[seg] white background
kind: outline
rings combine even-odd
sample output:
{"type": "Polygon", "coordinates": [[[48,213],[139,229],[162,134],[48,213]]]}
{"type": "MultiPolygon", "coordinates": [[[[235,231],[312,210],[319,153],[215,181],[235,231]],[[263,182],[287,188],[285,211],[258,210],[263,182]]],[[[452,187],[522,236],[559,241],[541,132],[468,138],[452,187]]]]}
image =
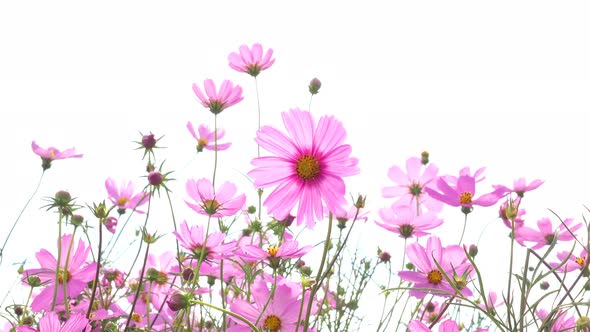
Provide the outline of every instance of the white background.
{"type": "MultiPolygon", "coordinates": [[[[360,243],[367,255],[373,255],[377,245],[399,256],[403,241],[372,224],[378,209],[392,202],[381,198],[380,189],[391,184],[386,176],[388,168],[427,149],[443,174],[456,175],[463,166],[486,167],[487,178],[477,189],[480,194],[491,190],[491,184],[511,185],[514,178],[545,179],[545,184],[525,199],[529,225],[553,209],[561,216],[580,219],[590,199],[587,144],[590,77],[590,5],[583,1],[491,1],[336,2],[300,1],[291,3],[271,1],[159,2],[2,2],[0,6],[0,126],[2,189],[0,193],[0,241],[4,237],[36,185],[41,172],[40,160],[30,149],[32,139],[44,147],[53,146],[63,149],[74,146],[84,159],[57,161],[46,174],[40,189],[7,246],[0,276],[4,280],[14,280],[15,263],[28,258],[30,268],[32,254],[56,240],[55,216],[37,212],[44,203],[40,199],[66,188],[83,204],[105,200],[104,179],[133,180],[141,187],[145,182],[140,152],[134,150],[139,131],[163,136],[161,155],[167,170],[174,170],[173,197],[178,220],[198,220],[183,202],[185,180],[211,176],[211,153],[194,154],[194,141],[184,126],[189,121],[212,125],[212,115],[198,103],[191,89],[193,81],[202,86],[203,79],[229,79],[243,87],[245,100],[220,114],[218,124],[226,130],[233,149],[221,153],[219,180],[232,180],[251,197],[253,192],[242,174],[250,170],[249,161],[255,155],[256,99],[253,78],[228,68],[227,55],[243,44],[258,42],[275,50],[276,64],[258,77],[263,123],[282,127],[279,113],[293,107],[308,108],[307,83],[315,76],[324,84],[312,104],[312,113],[335,115],[345,126],[354,155],[360,159],[361,174],[347,181],[350,194],[364,193],[373,212],[360,243]]],[[[469,220],[466,243],[480,241],[481,265],[488,266],[490,279],[505,279],[507,232],[492,208],[476,208],[469,220]]],[[[439,231],[446,245],[458,240],[463,215],[449,207],[444,212],[446,223],[439,231]]],[[[149,221],[169,232],[168,213],[149,221]]],[[[158,207],[165,211],[165,200],[158,200],[158,207]]],[[[318,225],[316,232],[324,232],[324,225],[318,225]]]]}

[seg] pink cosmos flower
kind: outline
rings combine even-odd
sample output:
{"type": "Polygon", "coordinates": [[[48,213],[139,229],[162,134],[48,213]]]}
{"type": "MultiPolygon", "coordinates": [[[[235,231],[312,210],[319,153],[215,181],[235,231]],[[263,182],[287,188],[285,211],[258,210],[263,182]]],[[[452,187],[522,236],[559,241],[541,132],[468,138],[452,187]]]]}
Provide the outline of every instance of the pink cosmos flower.
{"type": "Polygon", "coordinates": [[[430,211],[438,212],[442,210],[442,203],[431,198],[423,188],[428,187],[432,189],[437,189],[434,182],[438,172],[438,168],[432,163],[425,167],[422,163],[421,158],[413,157],[406,160],[406,167],[407,173],[403,172],[400,167],[394,166],[389,169],[388,176],[393,182],[398,184],[397,186],[385,187],[382,189],[383,197],[387,198],[396,197],[400,197],[400,204],[412,206],[423,205],[430,211]]]}
{"type": "MultiPolygon", "coordinates": [[[[430,328],[423,323],[418,320],[414,320],[408,324],[408,332],[433,332],[430,328]]],[[[459,332],[460,330],[458,325],[455,321],[451,320],[446,320],[439,325],[438,332],[459,332]]],[[[479,329],[473,332],[487,332],[489,329],[479,329]]]]}
{"type": "Polygon", "coordinates": [[[237,71],[247,73],[254,77],[256,77],[261,71],[270,68],[276,59],[271,59],[273,54],[273,50],[269,48],[264,56],[262,46],[258,43],[254,43],[251,49],[246,45],[241,45],[239,49],[239,53],[232,52],[228,57],[230,67],[237,71]]]}
{"type": "MultiPolygon", "coordinates": [[[[266,281],[262,279],[256,280],[251,287],[252,297],[255,303],[251,303],[241,299],[234,299],[230,307],[231,311],[240,315],[252,322],[256,322],[259,316],[261,317],[257,326],[263,331],[288,332],[295,332],[298,323],[299,311],[301,305],[301,289],[300,284],[292,282],[280,277],[277,282],[273,298],[269,301],[268,306],[264,307],[270,295],[270,291],[266,281]]],[[[237,324],[228,328],[227,332],[250,332],[251,330],[246,324],[241,321],[231,319],[237,324]]],[[[303,308],[306,308],[309,300],[309,292],[306,292],[303,308]]]]}
{"type": "Polygon", "coordinates": [[[499,300],[496,292],[492,291],[491,290],[488,294],[487,299],[487,306],[486,308],[486,303],[481,303],[480,306],[482,309],[492,315],[496,315],[497,313],[496,308],[497,308],[505,303],[502,301],[497,301],[499,300]]]}
{"type": "Polygon", "coordinates": [[[31,145],[34,153],[41,157],[42,161],[42,166],[43,170],[48,170],[51,166],[51,162],[54,160],[64,159],[71,158],[80,158],[84,155],[80,154],[75,154],[75,148],[72,148],[61,151],[56,148],[52,147],[45,149],[38,146],[34,140],[31,145]]]}
{"type": "Polygon", "coordinates": [[[524,178],[520,178],[515,180],[514,180],[512,189],[502,185],[493,185],[494,189],[499,189],[509,193],[512,192],[516,193],[518,197],[523,197],[525,192],[531,191],[537,188],[545,182],[538,179],[533,181],[527,185],[524,178]]]}
{"type": "Polygon", "coordinates": [[[310,245],[299,248],[299,245],[297,241],[286,241],[279,245],[271,245],[268,250],[264,250],[255,245],[244,245],[235,253],[249,262],[263,261],[268,259],[271,267],[278,267],[279,260],[281,259],[300,258],[309,252],[314,247],[310,245]]]}
{"type": "Polygon", "coordinates": [[[557,317],[553,316],[548,318],[549,314],[545,309],[539,309],[536,313],[539,318],[545,322],[549,318],[550,318],[554,321],[549,324],[550,328],[551,326],[550,332],[555,332],[574,331],[576,326],[576,322],[574,317],[570,315],[566,315],[566,312],[560,310],[556,313],[557,317]]]}
{"type": "Polygon", "coordinates": [[[87,287],[87,283],[94,279],[97,266],[95,262],[89,264],[85,263],[90,252],[90,247],[86,247],[83,241],[79,240],[77,246],[72,246],[69,259],[66,270],[66,258],[72,239],[72,235],[63,235],[61,241],[61,256],[57,281],[55,280],[56,274],[57,261],[55,257],[45,249],[42,249],[35,255],[42,268],[25,270],[23,274],[25,282],[29,276],[37,275],[46,287],[34,298],[31,307],[34,311],[50,310],[55,288],[57,288],[56,304],[64,303],[64,292],[63,285],[65,281],[67,296],[72,299],[77,296],[87,287]]]}
{"type": "Polygon", "coordinates": [[[436,213],[432,212],[427,212],[416,216],[415,208],[405,205],[394,204],[394,205],[388,208],[383,208],[379,210],[379,215],[383,222],[375,221],[375,223],[385,229],[398,234],[401,238],[420,237],[430,234],[427,231],[435,228],[439,226],[443,223],[443,220],[437,217],[436,213]]]}
{"type": "Polygon", "coordinates": [[[47,312],[40,318],[39,323],[39,330],[37,330],[28,326],[21,326],[17,327],[16,331],[19,332],[79,332],[84,330],[91,331],[91,327],[88,323],[88,321],[83,314],[75,314],[71,315],[69,319],[62,325],[62,322],[58,316],[55,312],[47,312]]]}
{"type": "Polygon", "coordinates": [[[194,92],[204,107],[209,108],[212,113],[217,114],[221,113],[225,109],[236,104],[242,100],[243,100],[242,93],[242,89],[238,84],[234,87],[232,81],[224,80],[218,92],[215,85],[215,83],[210,79],[204,80],[204,87],[207,97],[195,83],[192,87],[194,92]]]}
{"type": "Polygon", "coordinates": [[[211,182],[208,179],[204,178],[197,181],[191,179],[186,182],[186,189],[189,196],[195,203],[190,202],[185,200],[188,206],[200,214],[216,217],[224,217],[231,216],[237,213],[244,205],[246,198],[244,194],[234,197],[237,190],[236,186],[230,182],[226,182],[222,184],[218,191],[215,191],[211,182]]]}
{"type": "MultiPolygon", "coordinates": [[[[201,124],[198,129],[198,136],[196,133],[191,122],[187,122],[187,127],[192,136],[197,140],[197,144],[196,148],[198,152],[202,152],[203,148],[214,151],[215,149],[215,131],[211,131],[207,125],[201,124]]],[[[231,145],[231,143],[219,143],[219,140],[223,138],[225,130],[217,128],[217,150],[219,151],[228,149],[231,145]]]]}
{"type": "MultiPolygon", "coordinates": [[[[453,245],[446,247],[442,247],[440,239],[433,236],[428,239],[426,248],[422,247],[419,243],[413,243],[407,246],[406,251],[408,258],[417,269],[414,271],[400,271],[398,274],[400,278],[406,281],[414,283],[413,289],[410,290],[409,294],[421,299],[428,293],[447,297],[455,293],[455,289],[451,285],[444,276],[445,273],[452,281],[457,275],[460,279],[467,276],[473,271],[463,249],[457,245],[453,245]],[[439,264],[443,271],[441,271],[435,262],[439,264]]],[[[461,293],[466,296],[471,296],[471,291],[466,286],[466,279],[463,286],[456,282],[456,287],[460,289],[461,293]]]]}
{"type": "Polygon", "coordinates": [[[422,322],[427,323],[425,324],[430,324],[436,321],[441,321],[449,315],[446,313],[442,313],[443,307],[438,301],[428,301],[427,303],[423,304],[419,311],[418,316],[422,322]],[[443,316],[439,318],[439,317],[442,314],[443,316]]]}
{"type": "Polygon", "coordinates": [[[115,233],[118,222],[117,218],[113,217],[108,217],[104,224],[107,229],[107,230],[113,234],[115,233]]]}
{"type": "Polygon", "coordinates": [[[573,271],[580,270],[586,267],[588,254],[588,250],[584,247],[577,256],[567,251],[563,251],[556,254],[557,258],[559,262],[548,264],[553,268],[559,267],[556,270],[562,273],[567,273],[573,271]]]}
{"type": "Polygon", "coordinates": [[[554,240],[561,241],[572,241],[575,237],[575,232],[582,227],[582,222],[572,226],[571,225],[574,219],[570,218],[565,219],[554,231],[552,228],[552,224],[549,218],[543,218],[537,221],[537,225],[539,229],[538,231],[527,226],[525,226],[515,229],[515,240],[523,246],[525,246],[524,242],[532,242],[536,243],[531,249],[539,249],[545,246],[551,245],[554,240]]]}
{"type": "Polygon", "coordinates": [[[514,219],[514,228],[516,229],[522,227],[524,223],[523,215],[527,212],[525,209],[520,207],[520,201],[521,197],[518,197],[511,202],[510,203],[510,198],[503,203],[502,203],[499,210],[499,216],[503,221],[503,222],[507,228],[512,229],[512,221],[508,218],[507,213],[507,209],[510,204],[518,209],[516,216],[514,219]]]}
{"type": "Polygon", "coordinates": [[[205,234],[205,230],[202,225],[194,225],[189,228],[187,222],[183,221],[179,227],[179,231],[174,231],[173,233],[179,241],[182,247],[190,251],[196,259],[199,259],[203,250],[205,251],[204,256],[206,260],[216,259],[231,255],[236,250],[236,244],[232,242],[224,244],[225,234],[221,232],[216,232],[205,234]]]}
{"type": "MultiPolygon", "coordinates": [[[[466,211],[470,211],[474,205],[485,206],[495,205],[504,194],[504,190],[498,190],[475,198],[475,189],[476,177],[469,175],[461,175],[457,178],[455,186],[451,186],[443,177],[438,177],[437,184],[439,192],[428,187],[424,188],[431,197],[449,205],[457,207],[461,206],[466,211]]],[[[479,174],[476,171],[476,176],[479,174]]]]}
{"type": "Polygon", "coordinates": [[[332,116],[323,116],[317,125],[309,112],[293,109],[282,114],[283,121],[287,130],[285,134],[269,126],[264,126],[258,131],[256,141],[263,148],[275,155],[256,158],[251,163],[257,167],[247,174],[254,179],[255,188],[276,187],[267,198],[264,203],[269,213],[279,220],[284,220],[298,203],[297,219],[298,224],[305,223],[311,229],[315,224],[315,218],[321,219],[324,214],[324,203],[329,211],[336,211],[338,207],[345,204],[345,184],[341,177],[359,174],[358,159],[349,157],[352,147],[343,143],[346,133],[341,123],[332,116]]]}
{"type": "Polygon", "coordinates": [[[118,207],[119,211],[124,213],[125,209],[131,209],[139,213],[145,213],[142,211],[136,209],[140,206],[148,202],[149,198],[149,193],[142,192],[134,193],[134,184],[129,180],[126,185],[122,182],[119,187],[112,178],[108,178],[105,182],[105,186],[109,195],[110,201],[118,207]]]}

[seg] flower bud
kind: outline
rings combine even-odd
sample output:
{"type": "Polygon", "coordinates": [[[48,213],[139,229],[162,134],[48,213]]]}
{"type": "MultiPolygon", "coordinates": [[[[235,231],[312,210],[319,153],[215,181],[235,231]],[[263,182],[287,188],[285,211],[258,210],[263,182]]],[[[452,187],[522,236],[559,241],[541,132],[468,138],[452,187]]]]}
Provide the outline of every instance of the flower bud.
{"type": "Polygon", "coordinates": [[[75,226],[81,226],[84,220],[83,216],[79,215],[73,215],[71,218],[71,223],[75,226]]]}
{"type": "Polygon", "coordinates": [[[470,255],[473,259],[478,253],[478,247],[476,245],[472,244],[469,247],[468,251],[469,257],[470,255]]]}
{"type": "Polygon", "coordinates": [[[255,206],[248,206],[247,211],[249,214],[253,214],[256,213],[257,210],[255,206]]]}
{"type": "Polygon", "coordinates": [[[193,269],[189,268],[187,268],[183,270],[182,274],[183,280],[187,281],[191,281],[194,277],[195,275],[193,269]]]}
{"type": "Polygon", "coordinates": [[[314,78],[310,81],[309,86],[309,92],[313,95],[317,94],[318,93],[320,88],[321,88],[321,82],[319,79],[315,78],[314,78]]]}
{"type": "Polygon", "coordinates": [[[23,307],[21,306],[15,306],[14,309],[14,311],[17,316],[21,316],[24,312],[23,307]]]}
{"type": "Polygon", "coordinates": [[[543,281],[542,283],[541,281],[540,288],[543,290],[547,290],[549,287],[550,286],[548,282],[547,281],[543,281]]]}
{"type": "Polygon", "coordinates": [[[379,255],[380,262],[386,263],[390,262],[391,256],[388,252],[384,251],[379,255]]]}
{"type": "Polygon", "coordinates": [[[585,332],[589,330],[590,328],[590,318],[586,316],[582,316],[576,320],[576,332],[585,332]]]}
{"type": "Polygon", "coordinates": [[[69,192],[65,191],[59,191],[55,194],[54,198],[54,202],[55,206],[62,207],[62,208],[68,206],[72,198],[69,192]]]}
{"type": "Polygon", "coordinates": [[[39,277],[40,276],[35,275],[31,275],[27,277],[27,283],[32,287],[37,287],[41,286],[41,281],[39,277]]]}
{"type": "Polygon", "coordinates": [[[153,149],[156,145],[157,141],[155,138],[154,134],[148,134],[150,135],[145,135],[142,137],[142,141],[141,143],[143,147],[147,150],[153,149]]]}
{"type": "Polygon", "coordinates": [[[149,173],[148,178],[149,183],[153,186],[158,186],[162,184],[163,182],[163,177],[161,173],[157,171],[153,171],[149,173]]]}
{"type": "Polygon", "coordinates": [[[176,312],[177,311],[188,308],[190,305],[190,300],[192,299],[192,295],[191,294],[184,291],[178,290],[174,290],[170,295],[167,301],[166,301],[168,305],[171,310],[176,312]]]}
{"type": "Polygon", "coordinates": [[[421,154],[421,162],[423,165],[427,165],[429,162],[429,153],[427,151],[423,151],[421,154]]]}

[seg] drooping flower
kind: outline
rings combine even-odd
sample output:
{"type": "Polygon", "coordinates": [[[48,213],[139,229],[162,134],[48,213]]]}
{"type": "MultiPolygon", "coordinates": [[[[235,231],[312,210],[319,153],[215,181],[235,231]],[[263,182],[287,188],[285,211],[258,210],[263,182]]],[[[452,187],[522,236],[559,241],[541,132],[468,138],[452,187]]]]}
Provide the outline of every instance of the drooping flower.
{"type": "Polygon", "coordinates": [[[81,158],[84,154],[75,154],[75,148],[72,148],[61,151],[56,148],[52,147],[45,149],[38,146],[34,140],[31,145],[34,153],[41,157],[42,161],[42,166],[43,170],[48,170],[51,166],[51,162],[54,160],[64,159],[71,158],[81,158]]]}
{"type": "Polygon", "coordinates": [[[263,54],[263,47],[258,43],[254,43],[251,49],[246,45],[241,45],[239,49],[239,53],[233,52],[228,56],[229,64],[230,67],[237,71],[247,73],[256,78],[260,72],[271,67],[275,60],[276,59],[271,59],[273,54],[273,50],[269,48],[265,54],[263,54]]]}
{"type": "Polygon", "coordinates": [[[246,198],[244,194],[234,197],[237,191],[236,186],[230,182],[226,182],[222,184],[218,191],[215,191],[211,182],[208,179],[204,178],[197,181],[191,179],[186,182],[186,189],[189,196],[195,203],[184,200],[188,205],[199,214],[207,215],[213,217],[224,217],[231,216],[237,213],[244,205],[246,198]]]}
{"type": "Polygon", "coordinates": [[[439,226],[443,223],[442,219],[438,218],[434,212],[429,212],[418,215],[416,215],[415,208],[405,205],[394,204],[394,205],[388,208],[383,208],[379,210],[379,215],[382,221],[383,222],[375,221],[375,223],[385,229],[398,234],[401,238],[421,237],[429,234],[427,231],[435,228],[439,226]]]}
{"type": "Polygon", "coordinates": [[[535,250],[550,245],[555,241],[572,241],[575,237],[575,232],[582,227],[582,223],[572,225],[573,219],[569,218],[563,220],[563,223],[560,222],[559,226],[553,229],[552,223],[549,218],[543,218],[537,221],[538,230],[536,230],[527,226],[523,226],[515,230],[515,240],[519,243],[524,246],[524,242],[533,242],[536,244],[531,248],[535,250]]]}
{"type": "MultiPolygon", "coordinates": [[[[215,149],[215,131],[211,131],[208,126],[203,124],[199,125],[198,132],[198,136],[190,120],[187,124],[187,128],[191,134],[197,141],[196,148],[198,152],[202,152],[203,148],[214,151],[215,149]]],[[[231,145],[231,143],[219,143],[219,140],[223,138],[225,130],[217,128],[217,150],[219,151],[228,149],[231,145]]]]}
{"type": "Polygon", "coordinates": [[[388,176],[397,186],[384,187],[382,190],[383,197],[388,198],[395,197],[399,197],[400,203],[411,206],[425,206],[430,211],[438,212],[442,210],[442,203],[430,197],[425,190],[425,186],[433,189],[437,188],[434,182],[438,173],[438,169],[435,165],[431,163],[426,166],[422,163],[421,158],[413,157],[406,160],[406,173],[403,172],[400,167],[393,165],[388,172],[388,176]]]}
{"type": "Polygon", "coordinates": [[[223,81],[219,91],[216,90],[216,85],[211,79],[207,79],[204,82],[205,95],[202,91],[195,83],[192,87],[194,92],[204,107],[209,108],[212,113],[217,114],[221,113],[225,109],[236,104],[242,100],[243,100],[242,89],[238,84],[234,87],[233,83],[227,80],[223,81]]]}
{"type": "Polygon", "coordinates": [[[86,247],[83,241],[79,239],[77,247],[72,245],[70,254],[66,270],[66,258],[72,240],[72,235],[63,235],[60,242],[62,255],[58,266],[56,258],[46,249],[42,249],[35,255],[42,268],[31,269],[25,270],[23,274],[25,281],[30,276],[37,276],[46,287],[34,298],[31,307],[34,311],[49,310],[51,306],[55,288],[57,287],[56,303],[64,303],[64,292],[63,285],[66,284],[66,290],[68,298],[73,298],[77,296],[85,289],[88,282],[94,279],[97,267],[97,263],[93,262],[89,264],[86,261],[90,252],[90,247],[86,247]],[[55,280],[56,276],[56,266],[58,269],[57,280],[55,280]]]}
{"type": "Polygon", "coordinates": [[[471,273],[472,268],[467,259],[463,248],[457,245],[451,245],[446,247],[442,247],[440,238],[432,236],[428,240],[425,248],[418,243],[413,243],[407,246],[406,251],[408,257],[410,261],[416,267],[416,271],[400,271],[398,274],[400,278],[406,281],[414,283],[413,287],[409,292],[410,295],[418,298],[422,298],[428,293],[448,297],[455,293],[456,288],[463,294],[467,296],[471,296],[471,292],[466,286],[455,282],[454,288],[444,276],[446,274],[451,281],[457,276],[465,276],[471,273]]]}
{"type": "Polygon", "coordinates": [[[77,313],[72,315],[63,323],[55,312],[46,312],[39,320],[39,330],[37,330],[28,326],[20,326],[15,330],[18,332],[79,332],[84,330],[89,331],[91,330],[89,323],[84,314],[77,313]]]}
{"type": "Polygon", "coordinates": [[[499,189],[509,193],[516,193],[518,197],[523,197],[525,192],[531,191],[537,188],[544,183],[544,181],[537,179],[533,181],[527,185],[524,178],[519,178],[514,180],[512,189],[502,185],[493,185],[494,189],[499,189]]]}
{"type": "Polygon", "coordinates": [[[134,193],[134,184],[129,180],[126,185],[122,182],[119,187],[112,178],[108,178],[105,182],[105,186],[109,195],[110,201],[117,206],[120,213],[124,213],[126,209],[131,209],[139,213],[144,213],[143,211],[137,210],[138,207],[145,204],[149,199],[149,193],[143,192],[134,193]]]}
{"type": "Polygon", "coordinates": [[[263,148],[275,155],[256,158],[251,163],[257,167],[247,174],[254,179],[254,187],[259,188],[276,187],[266,199],[264,205],[268,207],[268,212],[279,220],[286,218],[294,207],[298,205],[296,219],[299,224],[304,223],[311,228],[315,225],[315,218],[321,219],[324,214],[324,203],[330,212],[345,204],[345,184],[341,177],[359,174],[358,160],[349,156],[351,152],[351,147],[343,143],[346,133],[341,123],[332,116],[323,116],[316,125],[310,113],[296,108],[282,114],[283,121],[287,131],[287,135],[270,126],[264,126],[258,131],[256,141],[263,148]]]}

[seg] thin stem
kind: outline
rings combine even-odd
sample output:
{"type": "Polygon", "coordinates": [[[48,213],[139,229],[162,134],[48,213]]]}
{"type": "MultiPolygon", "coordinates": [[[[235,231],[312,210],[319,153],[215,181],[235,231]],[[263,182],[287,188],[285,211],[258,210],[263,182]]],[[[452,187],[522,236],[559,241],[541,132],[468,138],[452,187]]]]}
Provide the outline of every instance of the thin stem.
{"type": "Polygon", "coordinates": [[[72,235],[70,241],[68,248],[68,251],[66,255],[66,261],[65,259],[64,269],[63,274],[64,272],[63,281],[63,292],[64,298],[65,318],[69,320],[69,313],[70,315],[67,293],[67,281],[68,267],[71,254],[72,247],[74,242],[75,233],[77,229],[77,227],[75,227],[72,235]]]}
{"type": "Polygon", "coordinates": [[[37,185],[34,191],[27,201],[25,205],[20,212],[17,218],[11,228],[1,248],[0,249],[0,265],[2,264],[3,258],[3,254],[5,247],[7,244],[8,240],[23,214],[26,209],[37,192],[39,188],[43,178],[45,171],[43,171],[41,175],[37,185]]]}
{"type": "Polygon", "coordinates": [[[61,265],[61,258],[62,236],[62,224],[63,214],[60,208],[59,214],[58,227],[58,247],[55,273],[54,290],[51,305],[51,311],[54,311],[57,296],[59,280],[59,273],[61,273],[60,269],[61,265]]]}
{"type": "Polygon", "coordinates": [[[95,276],[93,283],[91,296],[88,309],[86,314],[86,318],[90,320],[90,316],[96,294],[96,290],[99,282],[99,276],[101,264],[102,246],[102,226],[105,219],[101,218],[99,221],[99,235],[98,250],[96,262],[97,262],[97,266],[95,276]]]}
{"type": "Polygon", "coordinates": [[[137,289],[128,318],[125,327],[124,331],[127,332],[129,329],[129,325],[132,318],[137,301],[139,297],[139,293],[141,292],[142,288],[142,284],[144,277],[145,270],[147,263],[149,252],[150,243],[148,241],[147,243],[146,250],[144,258],[144,260],[137,289]]]}
{"type": "Polygon", "coordinates": [[[465,232],[466,227],[467,219],[468,214],[466,213],[463,214],[465,215],[463,228],[460,239],[458,243],[459,243],[459,245],[462,243],[465,232]]]}

